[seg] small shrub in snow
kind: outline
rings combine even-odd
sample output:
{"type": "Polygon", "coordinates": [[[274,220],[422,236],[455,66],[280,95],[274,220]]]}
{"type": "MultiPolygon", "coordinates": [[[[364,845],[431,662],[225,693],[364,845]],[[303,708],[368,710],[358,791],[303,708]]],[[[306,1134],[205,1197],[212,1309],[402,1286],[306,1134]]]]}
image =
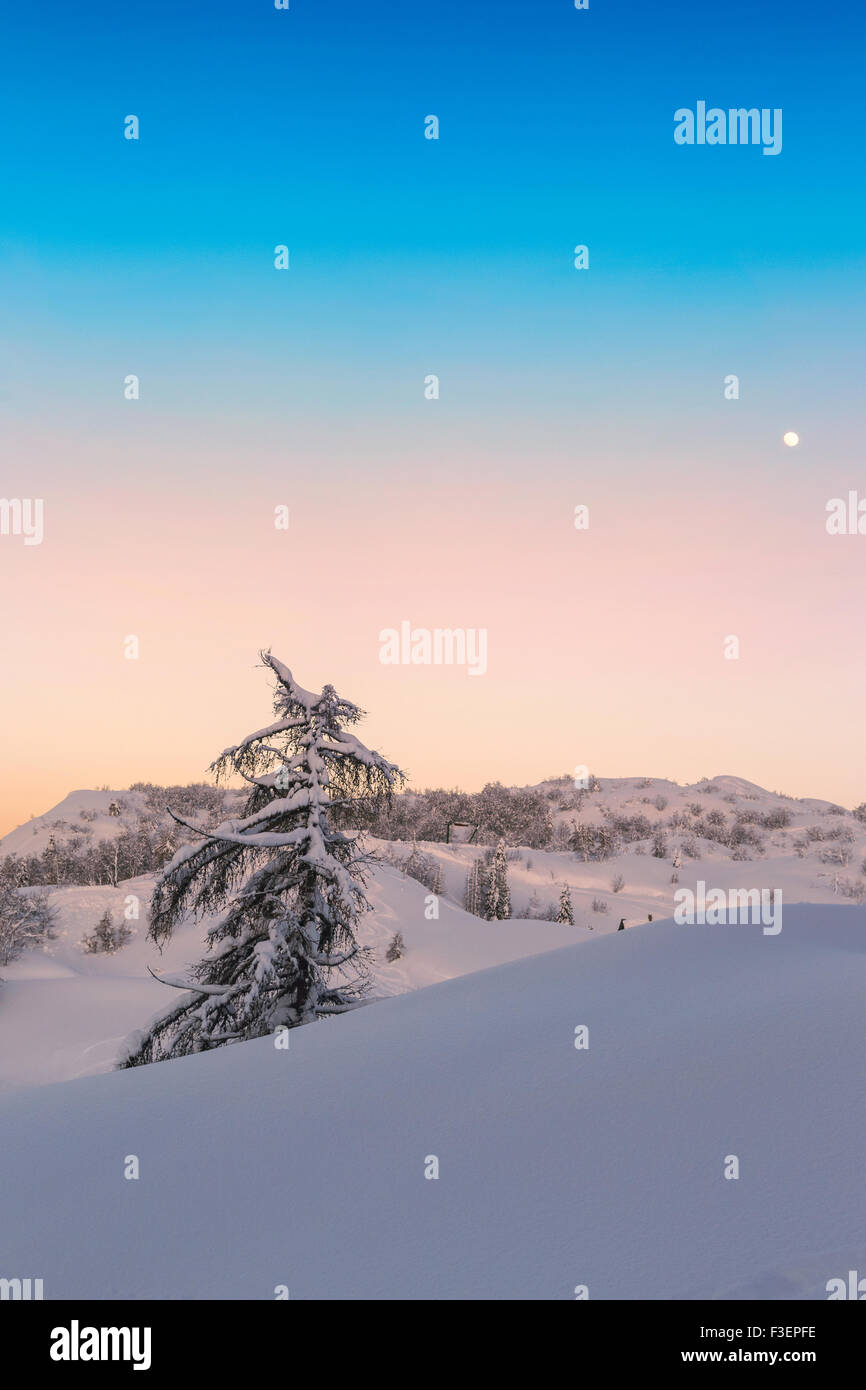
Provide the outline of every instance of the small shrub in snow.
{"type": "Polygon", "coordinates": [[[791,824],[792,818],[791,812],[784,808],[777,808],[766,813],[761,819],[761,823],[765,828],[770,829],[786,828],[791,824]]]}
{"type": "Polygon", "coordinates": [[[386,952],[386,961],[393,962],[402,957],[405,953],[406,948],[404,939],[401,932],[397,931],[395,934],[386,952]]]}
{"type": "Polygon", "coordinates": [[[598,898],[594,898],[592,902],[592,909],[595,913],[604,914],[608,912],[608,905],[605,900],[598,898]]]}
{"type": "Polygon", "coordinates": [[[625,886],[625,880],[623,875],[617,874],[612,878],[610,886],[611,890],[614,894],[619,893],[625,886]]]}

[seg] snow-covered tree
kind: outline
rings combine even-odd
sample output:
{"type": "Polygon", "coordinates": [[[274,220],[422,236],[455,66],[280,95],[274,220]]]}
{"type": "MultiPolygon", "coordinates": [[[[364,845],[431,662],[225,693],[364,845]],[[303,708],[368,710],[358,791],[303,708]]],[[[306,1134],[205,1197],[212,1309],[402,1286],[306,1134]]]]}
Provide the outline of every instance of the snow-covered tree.
{"type": "Polygon", "coordinates": [[[112,953],[118,950],[129,941],[133,934],[132,930],[124,921],[115,927],[110,910],[106,909],[92,933],[84,937],[81,942],[82,949],[91,954],[106,953],[112,953]]]}
{"type": "Polygon", "coordinates": [[[464,892],[464,907],[466,911],[480,917],[482,912],[484,898],[483,893],[483,875],[481,859],[476,858],[471,865],[467,874],[464,892]]]}
{"type": "Polygon", "coordinates": [[[574,925],[574,917],[570,890],[567,884],[563,883],[560,897],[559,906],[556,918],[557,923],[574,925]]]}
{"type": "Polygon", "coordinates": [[[544,914],[541,902],[537,892],[533,889],[527,904],[525,912],[525,918],[531,920],[538,920],[543,918],[544,914]]]}
{"type": "Polygon", "coordinates": [[[276,678],[273,722],[222,753],[210,768],[218,780],[238,775],[251,787],[243,816],[204,831],[174,814],[175,820],[202,835],[198,841],[179,850],[158,881],[152,898],[150,936],[162,944],[185,914],[228,909],[208,934],[208,954],[194,970],[194,981],[164,980],[189,992],[155,1021],[146,1035],[133,1040],[122,1066],[133,1066],[267,1034],[281,1026],[291,1027],[351,1008],[363,996],[366,958],[355,938],[357,920],[370,907],[364,891],[365,867],[372,859],[360,849],[357,838],[334,826],[335,811],[345,820],[353,802],[387,797],[404,776],[397,767],[363,745],[349,730],[364,714],[327,684],[319,695],[302,689],[282,662],[266,651],[261,658],[276,678]]]}
{"type": "Polygon", "coordinates": [[[48,905],[47,894],[22,893],[9,884],[0,884],[0,964],[7,965],[24,950],[43,946],[46,941],[54,937],[54,912],[48,905]]]}
{"type": "Polygon", "coordinates": [[[504,920],[511,916],[510,894],[507,876],[507,860],[504,839],[500,839],[491,866],[487,886],[484,915],[487,920],[504,920]]]}
{"type": "Polygon", "coordinates": [[[412,853],[401,863],[404,874],[414,878],[418,882],[427,887],[430,892],[440,896],[442,892],[442,872],[440,864],[433,856],[424,853],[418,849],[417,844],[413,843],[412,853]]]}

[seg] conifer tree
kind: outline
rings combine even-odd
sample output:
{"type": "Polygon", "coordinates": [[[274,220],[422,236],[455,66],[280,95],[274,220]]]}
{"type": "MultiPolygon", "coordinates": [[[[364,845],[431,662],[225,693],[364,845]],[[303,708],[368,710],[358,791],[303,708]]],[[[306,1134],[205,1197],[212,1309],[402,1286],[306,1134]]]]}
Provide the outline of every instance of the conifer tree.
{"type": "Polygon", "coordinates": [[[131,1041],[123,1066],[134,1066],[267,1034],[281,1026],[291,1027],[352,1008],[363,996],[366,953],[359,947],[355,933],[359,916],[370,907],[364,891],[366,865],[372,861],[353,837],[334,825],[336,814],[345,824],[354,802],[387,798],[404,776],[397,767],[363,745],[349,730],[364,714],[327,684],[318,695],[300,688],[287,667],[267,651],[261,658],[276,678],[273,722],[222,753],[210,767],[218,780],[239,775],[251,788],[243,815],[205,831],[172,813],[174,819],[201,837],[178,851],[157,882],[151,905],[150,937],[162,944],[188,911],[196,915],[227,909],[207,936],[208,954],[193,972],[193,981],[164,980],[187,993],[156,1020],[147,1033],[131,1041]]]}
{"type": "Polygon", "coordinates": [[[90,935],[83,938],[82,945],[87,952],[92,954],[112,952],[114,948],[113,939],[113,925],[110,911],[106,909],[102,916],[90,935]]]}
{"type": "Polygon", "coordinates": [[[81,945],[90,954],[107,953],[112,953],[118,950],[129,941],[133,934],[132,929],[127,926],[125,922],[115,927],[110,910],[106,909],[93,931],[90,935],[83,938],[81,945]]]}
{"type": "Polygon", "coordinates": [[[485,900],[485,910],[484,915],[487,920],[503,920],[509,918],[511,910],[510,899],[510,892],[507,877],[507,860],[504,840],[500,838],[490,870],[485,900]]]}
{"type": "Polygon", "coordinates": [[[567,884],[563,883],[561,891],[559,906],[556,918],[557,923],[574,925],[574,917],[570,890],[567,884]]]}
{"type": "Polygon", "coordinates": [[[482,889],[482,868],[480,859],[476,857],[467,873],[464,894],[464,907],[467,912],[480,917],[482,913],[483,898],[482,889]]]}

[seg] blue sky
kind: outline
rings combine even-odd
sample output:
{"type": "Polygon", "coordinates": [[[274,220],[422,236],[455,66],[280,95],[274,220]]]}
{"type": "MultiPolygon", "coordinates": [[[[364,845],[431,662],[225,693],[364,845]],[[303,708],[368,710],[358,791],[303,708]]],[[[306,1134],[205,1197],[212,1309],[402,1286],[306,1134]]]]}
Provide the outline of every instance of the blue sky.
{"type": "MultiPolygon", "coordinates": [[[[723,771],[785,785],[792,739],[776,729],[777,681],[810,685],[814,720],[833,725],[838,749],[813,746],[796,788],[848,796],[849,736],[863,706],[859,654],[848,631],[863,581],[857,546],[827,542],[824,501],[861,484],[865,216],[861,100],[865,29],[860,5],[627,3],[412,3],[297,0],[283,13],[266,1],[48,4],[10,9],[0,59],[3,200],[0,221],[0,426],[4,449],[2,495],[46,498],[49,539],[40,551],[0,546],[1,598],[19,589],[1,629],[28,714],[39,693],[32,646],[53,641],[79,663],[77,762],[56,778],[58,794],[94,778],[99,728],[126,697],[115,663],[116,632],[141,631],[167,647],[142,699],[143,722],[171,679],[190,690],[193,632],[203,659],[233,661],[271,643],[379,710],[385,731],[412,713],[400,686],[380,684],[374,633],[405,615],[391,611],[408,576],[431,623],[507,627],[514,660],[489,698],[503,725],[524,719],[536,692],[519,665],[534,642],[539,681],[566,680],[580,728],[608,729],[588,754],[552,741],[518,767],[477,743],[463,688],[451,691],[450,720],[474,747],[406,730],[407,761],[431,781],[540,776],[578,761],[680,777],[723,771]],[[710,106],[783,109],[783,149],[676,146],[673,113],[703,100],[710,106]],[[302,534],[309,565],[324,537],[353,581],[298,603],[302,534]],[[694,688],[678,673],[685,711],[667,712],[677,645],[706,652],[694,688]],[[742,685],[718,677],[720,633],[745,630],[742,685]],[[654,681],[655,705],[612,718],[631,688],[636,654],[654,681]],[[276,502],[291,502],[298,529],[281,552],[261,538],[276,502]],[[229,620],[202,596],[223,593],[227,573],[244,579],[229,620]],[[595,529],[578,552],[571,517],[576,502],[592,503],[595,529]],[[606,658],[587,675],[583,644],[588,609],[606,658]],[[105,662],[105,709],[93,706],[90,660],[105,662]],[[661,591],[653,610],[670,640],[642,620],[641,603],[661,591]],[[726,403],[721,384],[729,372],[741,376],[741,399],[726,403]],[[421,385],[435,371],[442,397],[431,409],[421,385]],[[274,246],[290,246],[291,272],[274,271],[274,246]],[[590,272],[574,270],[572,247],[590,246],[590,272]],[[125,402],[121,383],[139,374],[141,401],[125,402]],[[642,760],[658,735],[666,755],[648,769],[642,760]],[[123,140],[126,115],[140,117],[140,141],[123,140]],[[440,117],[440,140],[424,140],[426,115],[440,117]],[[803,440],[795,451],[779,441],[793,427],[803,440]],[[86,613],[90,645],[72,640],[86,613]],[[359,618],[358,575],[370,590],[359,618]],[[835,673],[822,681],[816,652],[835,673]]],[[[123,776],[157,775],[140,721],[116,740],[137,750],[123,776]]],[[[25,788],[42,751],[36,715],[15,774],[25,788]]],[[[238,717],[228,664],[212,737],[238,717]]],[[[173,779],[205,767],[212,751],[204,734],[187,767],[166,768],[173,779]]]]}
{"type": "Polygon", "coordinates": [[[127,7],[98,1],[83,8],[54,3],[12,13],[6,22],[0,106],[6,138],[2,248],[8,370],[26,395],[27,342],[60,344],[66,365],[54,388],[76,399],[89,392],[79,373],[127,351],[154,371],[165,365],[167,394],[178,371],[242,375],[249,399],[267,411],[275,355],[324,403],[321,371],[341,373],[339,399],[382,408],[364,369],[370,350],[397,369],[434,357],[476,393],[514,372],[547,408],[550,386],[566,411],[569,375],[606,401],[612,359],[637,395],[654,371],[668,380],[672,362],[700,354],[699,335],[724,353],[754,350],[791,381],[789,313],[801,305],[832,380],[842,378],[856,328],[847,311],[863,285],[864,200],[859,112],[864,26],[858,6],[735,3],[719,8],[595,1],[585,13],[559,3],[316,3],[297,0],[286,14],[265,3],[146,3],[127,7]],[[783,107],[784,152],[770,159],[755,148],[680,148],[673,143],[673,111],[702,99],[711,104],[783,107]],[[275,295],[271,248],[280,241],[291,247],[293,272],[275,295]],[[571,247],[590,245],[592,275],[583,280],[572,270],[571,247]],[[139,143],[122,140],[122,119],[132,111],[142,120],[139,143]],[[440,116],[441,140],[423,140],[423,117],[440,116]],[[88,341],[68,350],[85,323],[88,341]]]}
{"type": "Polygon", "coordinates": [[[63,4],[49,2],[6,18],[1,102],[5,140],[4,242],[79,256],[170,255],[179,275],[184,257],[237,263],[284,227],[301,265],[324,258],[374,269],[383,258],[461,260],[468,275],[476,264],[527,264],[538,272],[581,230],[610,271],[624,276],[656,267],[814,266],[857,253],[862,244],[863,195],[860,96],[865,31],[860,6],[733,2],[722,8],[593,1],[585,13],[559,3],[406,3],[294,0],[290,12],[276,12],[265,3],[63,4]],[[702,98],[710,104],[784,108],[784,157],[766,159],[758,150],[677,148],[672,141],[673,110],[702,98]],[[140,114],[143,138],[135,147],[120,138],[122,116],[140,114]],[[434,111],[442,121],[440,142],[422,141],[422,117],[434,111]]]}

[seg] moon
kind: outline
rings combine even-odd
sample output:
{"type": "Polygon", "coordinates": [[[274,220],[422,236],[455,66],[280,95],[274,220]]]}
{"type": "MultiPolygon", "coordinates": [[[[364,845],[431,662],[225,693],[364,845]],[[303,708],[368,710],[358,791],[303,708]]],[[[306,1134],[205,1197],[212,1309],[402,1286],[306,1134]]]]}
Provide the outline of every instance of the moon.
{"type": "Polygon", "coordinates": [[[799,443],[799,436],[796,432],[788,431],[783,436],[783,443],[789,447],[796,447],[799,443]]]}

